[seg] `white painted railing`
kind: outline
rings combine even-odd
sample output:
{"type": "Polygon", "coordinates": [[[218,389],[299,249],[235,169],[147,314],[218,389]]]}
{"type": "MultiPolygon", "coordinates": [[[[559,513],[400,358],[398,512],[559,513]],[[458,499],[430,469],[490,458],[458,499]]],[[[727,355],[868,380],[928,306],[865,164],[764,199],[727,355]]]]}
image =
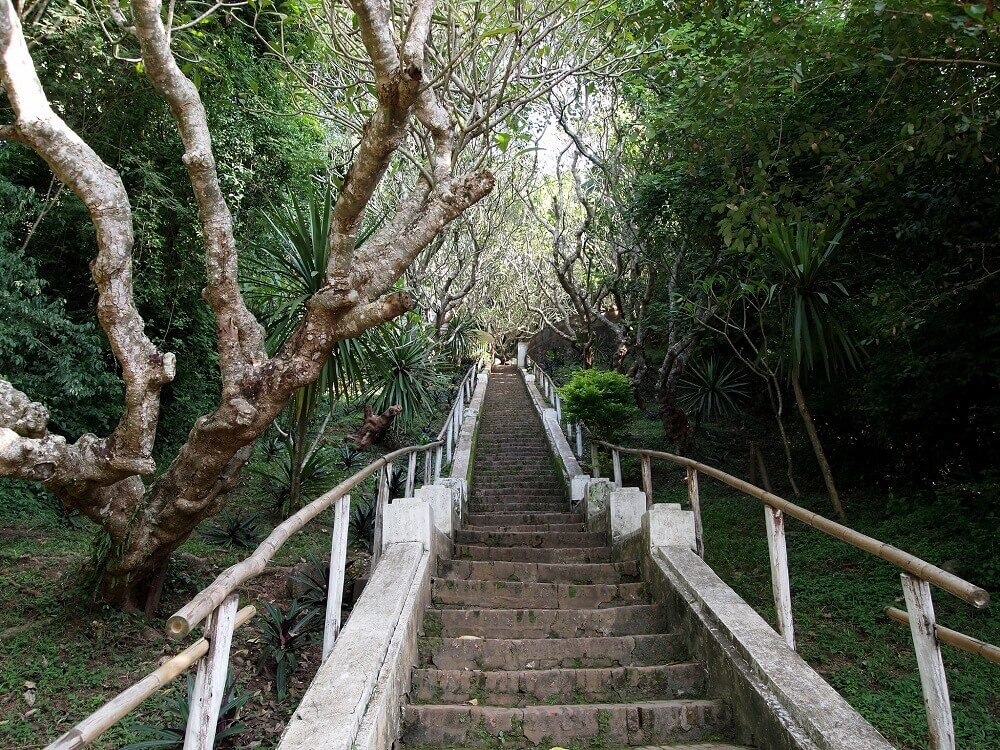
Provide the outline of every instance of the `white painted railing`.
{"type": "MultiPolygon", "coordinates": [[[[910,626],[919,669],[929,730],[931,750],[955,750],[955,738],[947,682],[939,643],[944,642],[1000,665],[1000,648],[936,624],[930,587],[931,583],[978,608],[986,608],[990,602],[987,591],[912,555],[791,503],[765,490],[712,467],[685,457],[659,451],[629,448],[591,438],[591,474],[600,478],[599,446],[611,453],[613,482],[618,489],[622,487],[621,454],[639,457],[641,485],[649,509],[653,496],[652,459],[662,459],[685,467],[687,493],[695,521],[696,554],[705,557],[699,485],[700,472],[763,502],[773,591],[778,629],[790,648],[796,649],[784,518],[786,514],[831,536],[902,568],[901,580],[907,612],[889,607],[884,611],[890,619],[910,626]]],[[[528,359],[525,366],[534,376],[539,391],[553,406],[570,439],[575,432],[577,455],[582,456],[585,425],[562,419],[561,397],[551,378],[540,366],[528,359]]]]}
{"type": "Polygon", "coordinates": [[[418,459],[422,454],[424,483],[441,478],[445,450],[450,464],[467,406],[472,398],[481,364],[477,359],[464,376],[438,439],[426,445],[406,447],[382,456],[279,524],[250,556],[222,572],[211,585],[201,591],[167,621],[167,633],[176,640],[185,637],[200,623],[204,623],[204,636],[137,683],[123,691],[48,746],[45,750],[75,750],[86,747],[140,704],[192,665],[198,665],[183,746],[184,750],[211,750],[224,695],[233,633],[257,613],[252,605],[239,610],[237,587],[261,574],[282,545],[294,534],[330,507],[334,507],[329,576],[322,654],[325,661],[341,629],[341,612],[346,562],[351,490],[378,472],[373,566],[377,564],[381,543],[382,521],[389,498],[393,461],[407,457],[406,496],[412,496],[416,480],[418,459]]]}
{"type": "Polygon", "coordinates": [[[791,649],[796,649],[784,518],[790,516],[824,533],[902,568],[901,579],[907,612],[888,607],[885,614],[895,621],[909,624],[917,658],[929,730],[931,750],[955,750],[955,738],[947,683],[940,646],[944,642],[1000,664],[1000,648],[937,625],[930,588],[933,584],[977,608],[986,608],[989,603],[989,594],[986,590],[917,557],[817,514],[725,472],[692,459],[664,452],[625,447],[592,438],[593,455],[592,474],[600,476],[598,445],[611,452],[614,485],[622,487],[621,455],[634,455],[640,459],[641,482],[648,509],[652,505],[653,487],[651,464],[653,459],[665,460],[685,467],[687,491],[695,521],[696,553],[704,557],[704,548],[698,474],[709,476],[763,503],[778,629],[791,649]]]}
{"type": "Polygon", "coordinates": [[[584,446],[583,439],[583,427],[581,423],[571,421],[568,416],[563,413],[562,400],[557,388],[551,378],[539,364],[526,357],[526,370],[534,375],[536,385],[539,391],[548,401],[555,410],[557,419],[568,440],[575,448],[577,458],[582,458],[584,446]]]}

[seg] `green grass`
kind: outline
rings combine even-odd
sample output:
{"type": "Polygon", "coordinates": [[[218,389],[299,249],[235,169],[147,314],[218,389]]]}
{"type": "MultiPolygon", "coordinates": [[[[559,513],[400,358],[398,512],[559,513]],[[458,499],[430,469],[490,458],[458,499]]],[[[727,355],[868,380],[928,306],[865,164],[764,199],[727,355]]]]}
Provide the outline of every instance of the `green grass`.
{"type": "MultiPolygon", "coordinates": [[[[927,746],[927,731],[918,672],[908,628],[888,620],[882,612],[887,605],[904,609],[898,568],[790,518],[787,522],[787,539],[797,651],[890,741],[902,748],[916,750],[927,746]]],[[[762,504],[707,477],[699,478],[707,563],[774,627],[775,618],[762,504]]],[[[956,560],[964,574],[966,561],[978,559],[977,541],[963,534],[951,507],[893,496],[890,513],[888,497],[844,490],[851,527],[935,564],[956,560]]],[[[943,651],[950,691],[958,747],[967,750],[993,750],[1000,735],[1000,668],[980,658],[945,645],[943,651]]],[[[936,588],[933,592],[938,623],[995,644],[1000,643],[1000,619],[992,609],[980,611],[936,588]]],[[[688,508],[683,469],[665,462],[653,462],[655,502],[680,502],[688,508]]],[[[636,419],[628,444],[646,447],[663,445],[658,423],[636,419]]],[[[827,498],[818,492],[795,501],[820,514],[831,516],[827,498]]],[[[638,484],[638,462],[625,458],[622,469],[626,484],[638,484]]],[[[710,459],[706,462],[740,474],[721,460],[710,459]]],[[[799,473],[810,470],[803,461],[799,473]]]]}

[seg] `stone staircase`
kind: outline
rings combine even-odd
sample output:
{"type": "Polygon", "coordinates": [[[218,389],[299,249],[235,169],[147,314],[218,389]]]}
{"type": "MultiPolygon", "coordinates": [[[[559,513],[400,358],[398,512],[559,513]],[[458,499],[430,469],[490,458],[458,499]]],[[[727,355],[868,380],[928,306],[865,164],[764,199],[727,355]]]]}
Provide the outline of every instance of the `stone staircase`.
{"type": "Polygon", "coordinates": [[[587,532],[583,515],[572,513],[541,424],[517,369],[500,367],[491,375],[481,416],[469,510],[462,529],[456,532],[453,559],[440,560],[419,646],[421,663],[413,671],[408,703],[404,708],[403,743],[410,747],[526,747],[605,748],[632,746],[696,747],[705,750],[733,750],[725,741],[731,730],[730,712],[725,702],[707,697],[705,668],[688,659],[680,639],[667,632],[666,611],[649,600],[635,561],[614,562],[604,534],[587,532]]]}

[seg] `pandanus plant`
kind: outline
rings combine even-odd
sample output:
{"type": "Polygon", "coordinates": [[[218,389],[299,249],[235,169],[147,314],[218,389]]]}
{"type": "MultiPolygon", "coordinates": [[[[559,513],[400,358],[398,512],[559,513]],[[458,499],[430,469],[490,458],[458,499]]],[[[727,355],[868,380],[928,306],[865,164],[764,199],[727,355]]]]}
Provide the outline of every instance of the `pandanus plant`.
{"type": "Polygon", "coordinates": [[[786,346],[787,371],[797,405],[823,476],[830,499],[838,516],[846,517],[827,457],[805,398],[801,381],[810,373],[820,367],[828,377],[838,370],[856,366],[860,352],[859,345],[844,323],[844,310],[849,294],[844,284],[834,277],[832,259],[843,233],[838,231],[829,241],[825,239],[823,231],[815,225],[804,221],[793,224],[776,221],[771,223],[765,236],[772,255],[767,259],[772,271],[772,283],[768,292],[768,303],[779,309],[781,329],[786,346]]]}

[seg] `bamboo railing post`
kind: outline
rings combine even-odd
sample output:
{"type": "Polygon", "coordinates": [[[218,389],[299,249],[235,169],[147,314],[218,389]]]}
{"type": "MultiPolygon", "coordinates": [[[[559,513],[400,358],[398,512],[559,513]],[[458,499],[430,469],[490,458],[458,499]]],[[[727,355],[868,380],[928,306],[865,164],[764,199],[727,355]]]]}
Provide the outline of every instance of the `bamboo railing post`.
{"type": "Polygon", "coordinates": [[[621,489],[623,484],[620,452],[616,449],[612,449],[612,457],[613,475],[615,487],[621,489]]]}
{"type": "Polygon", "coordinates": [[[795,651],[795,641],[792,609],[784,518],[780,510],[765,506],[765,515],[773,594],[779,631],[790,648],[795,651]]]}
{"type": "Polygon", "coordinates": [[[351,495],[344,495],[335,503],[335,515],[331,538],[331,551],[322,655],[324,661],[328,657],[339,634],[341,623],[341,614],[347,553],[351,495]]]}
{"type": "Polygon", "coordinates": [[[239,594],[233,593],[213,612],[204,634],[209,641],[208,653],[198,664],[183,746],[183,750],[212,750],[225,691],[229,665],[230,653],[238,606],[239,594]]]}
{"type": "Polygon", "coordinates": [[[583,459],[583,424],[577,421],[576,430],[576,448],[577,458],[583,459]]]}
{"type": "Polygon", "coordinates": [[[693,467],[687,466],[686,471],[688,495],[694,515],[695,525],[696,547],[696,552],[700,557],[704,558],[703,528],[700,504],[699,484],[698,473],[693,467]]]}
{"type": "Polygon", "coordinates": [[[647,510],[651,508],[653,504],[653,489],[651,467],[651,457],[644,453],[641,457],[641,469],[643,490],[646,496],[646,502],[647,510]]]}
{"type": "Polygon", "coordinates": [[[932,597],[929,583],[909,573],[901,573],[901,579],[918,666],[927,717],[931,750],[955,750],[956,746],[947,681],[939,644],[935,634],[936,623],[932,597]]]}
{"type": "Polygon", "coordinates": [[[412,451],[409,456],[405,491],[404,496],[407,497],[412,497],[413,495],[416,478],[416,473],[417,451],[412,451]]]}
{"type": "Polygon", "coordinates": [[[600,478],[600,462],[598,446],[596,442],[592,441],[590,446],[591,450],[591,471],[593,478],[600,478]]]}

